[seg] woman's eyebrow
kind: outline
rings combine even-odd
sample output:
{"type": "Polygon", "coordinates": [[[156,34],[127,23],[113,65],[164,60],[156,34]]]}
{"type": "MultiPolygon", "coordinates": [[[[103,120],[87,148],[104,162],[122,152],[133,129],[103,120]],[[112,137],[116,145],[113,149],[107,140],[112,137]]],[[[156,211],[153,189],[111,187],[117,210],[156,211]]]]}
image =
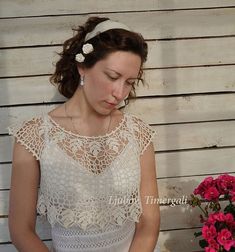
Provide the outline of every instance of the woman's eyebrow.
{"type": "MultiPolygon", "coordinates": [[[[106,69],[114,72],[118,75],[121,76],[122,74],[112,69],[108,68],[106,69]]],[[[137,77],[131,77],[127,79],[138,79],[138,75],[137,77]]]]}
{"type": "Polygon", "coordinates": [[[108,68],[106,69],[114,72],[120,76],[122,75],[118,72],[112,69],[108,68]]]}

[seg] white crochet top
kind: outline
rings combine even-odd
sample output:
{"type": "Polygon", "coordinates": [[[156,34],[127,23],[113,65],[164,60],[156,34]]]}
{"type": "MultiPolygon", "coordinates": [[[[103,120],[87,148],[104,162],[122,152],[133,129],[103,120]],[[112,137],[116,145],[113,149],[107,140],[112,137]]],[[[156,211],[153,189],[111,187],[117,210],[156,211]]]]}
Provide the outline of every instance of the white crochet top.
{"type": "MultiPolygon", "coordinates": [[[[73,230],[77,228],[80,232],[108,232],[114,228],[126,226],[126,230],[132,226],[127,223],[138,222],[142,212],[142,208],[140,198],[140,157],[153,139],[153,137],[156,133],[147,123],[135,116],[123,111],[123,117],[116,128],[114,128],[111,132],[101,136],[91,136],[93,137],[79,135],[67,130],[54,121],[51,116],[46,113],[27,119],[16,122],[8,127],[9,133],[17,138],[15,139],[27,148],[40,163],[41,176],[40,187],[38,194],[37,210],[40,215],[46,215],[49,222],[53,228],[58,227],[64,230],[73,230]]],[[[58,230],[53,233],[55,235],[58,230]]]]}

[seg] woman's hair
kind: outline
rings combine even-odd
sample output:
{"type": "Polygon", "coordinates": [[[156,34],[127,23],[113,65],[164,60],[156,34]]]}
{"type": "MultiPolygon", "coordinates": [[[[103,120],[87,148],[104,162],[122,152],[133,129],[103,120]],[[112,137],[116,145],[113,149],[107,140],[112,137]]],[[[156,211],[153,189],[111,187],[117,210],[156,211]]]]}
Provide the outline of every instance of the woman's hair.
{"type": "MultiPolygon", "coordinates": [[[[136,85],[138,85],[140,80],[143,84],[142,76],[143,72],[142,68],[143,64],[147,59],[147,44],[139,33],[134,32],[122,29],[114,29],[103,32],[88,40],[87,42],[92,44],[94,49],[93,51],[85,56],[85,60],[81,63],[77,62],[75,58],[77,54],[81,52],[84,42],[85,36],[95,28],[98,23],[108,20],[110,18],[90,17],[84,25],[77,28],[79,29],[73,29],[76,33],[73,37],[65,41],[63,45],[63,50],[60,54],[59,52],[60,58],[56,65],[55,73],[50,78],[50,83],[57,85],[60,93],[67,98],[72,97],[80,82],[80,75],[78,71],[77,66],[85,68],[92,68],[98,61],[103,59],[113,52],[120,51],[129,51],[141,57],[141,67],[136,85]]],[[[134,84],[128,97],[125,101],[126,106],[129,102],[129,98],[136,96],[134,84]]]]}

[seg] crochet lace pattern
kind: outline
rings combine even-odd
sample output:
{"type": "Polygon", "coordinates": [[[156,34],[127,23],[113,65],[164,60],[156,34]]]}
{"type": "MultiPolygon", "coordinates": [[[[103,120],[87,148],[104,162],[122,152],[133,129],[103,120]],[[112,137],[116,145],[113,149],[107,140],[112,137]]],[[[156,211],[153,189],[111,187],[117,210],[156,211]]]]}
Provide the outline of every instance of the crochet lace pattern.
{"type": "Polygon", "coordinates": [[[123,226],[119,227],[115,227],[105,232],[87,232],[73,227],[69,229],[64,228],[58,225],[55,225],[52,230],[52,236],[54,247],[58,252],[73,251],[85,251],[89,252],[94,251],[113,251],[117,247],[122,246],[126,243],[131,240],[134,234],[135,230],[135,225],[132,221],[127,221],[123,226]],[[103,248],[100,250],[97,248],[103,248]]]}
{"type": "Polygon", "coordinates": [[[8,127],[9,134],[16,137],[16,141],[20,143],[40,162],[41,180],[38,195],[37,210],[40,215],[45,215],[52,226],[57,223],[66,228],[78,226],[83,230],[106,230],[112,225],[120,226],[128,220],[138,221],[142,211],[142,207],[140,197],[140,176],[141,172],[140,161],[140,157],[144,152],[156,133],[148,124],[134,115],[124,112],[123,117],[118,126],[109,133],[101,136],[84,136],[76,134],[62,127],[46,113],[33,117],[29,119],[17,122],[8,127]]]}

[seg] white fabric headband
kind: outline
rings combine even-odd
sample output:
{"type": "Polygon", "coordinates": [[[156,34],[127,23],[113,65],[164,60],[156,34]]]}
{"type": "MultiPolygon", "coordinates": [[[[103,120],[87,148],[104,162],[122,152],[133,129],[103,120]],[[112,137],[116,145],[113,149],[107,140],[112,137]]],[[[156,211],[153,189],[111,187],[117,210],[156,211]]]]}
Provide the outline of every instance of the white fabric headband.
{"type": "Polygon", "coordinates": [[[87,34],[84,40],[84,42],[85,42],[101,33],[102,33],[108,30],[115,29],[122,29],[130,31],[132,30],[127,26],[126,25],[115,21],[107,20],[102,22],[97,25],[96,25],[95,29],[87,34]]]}

